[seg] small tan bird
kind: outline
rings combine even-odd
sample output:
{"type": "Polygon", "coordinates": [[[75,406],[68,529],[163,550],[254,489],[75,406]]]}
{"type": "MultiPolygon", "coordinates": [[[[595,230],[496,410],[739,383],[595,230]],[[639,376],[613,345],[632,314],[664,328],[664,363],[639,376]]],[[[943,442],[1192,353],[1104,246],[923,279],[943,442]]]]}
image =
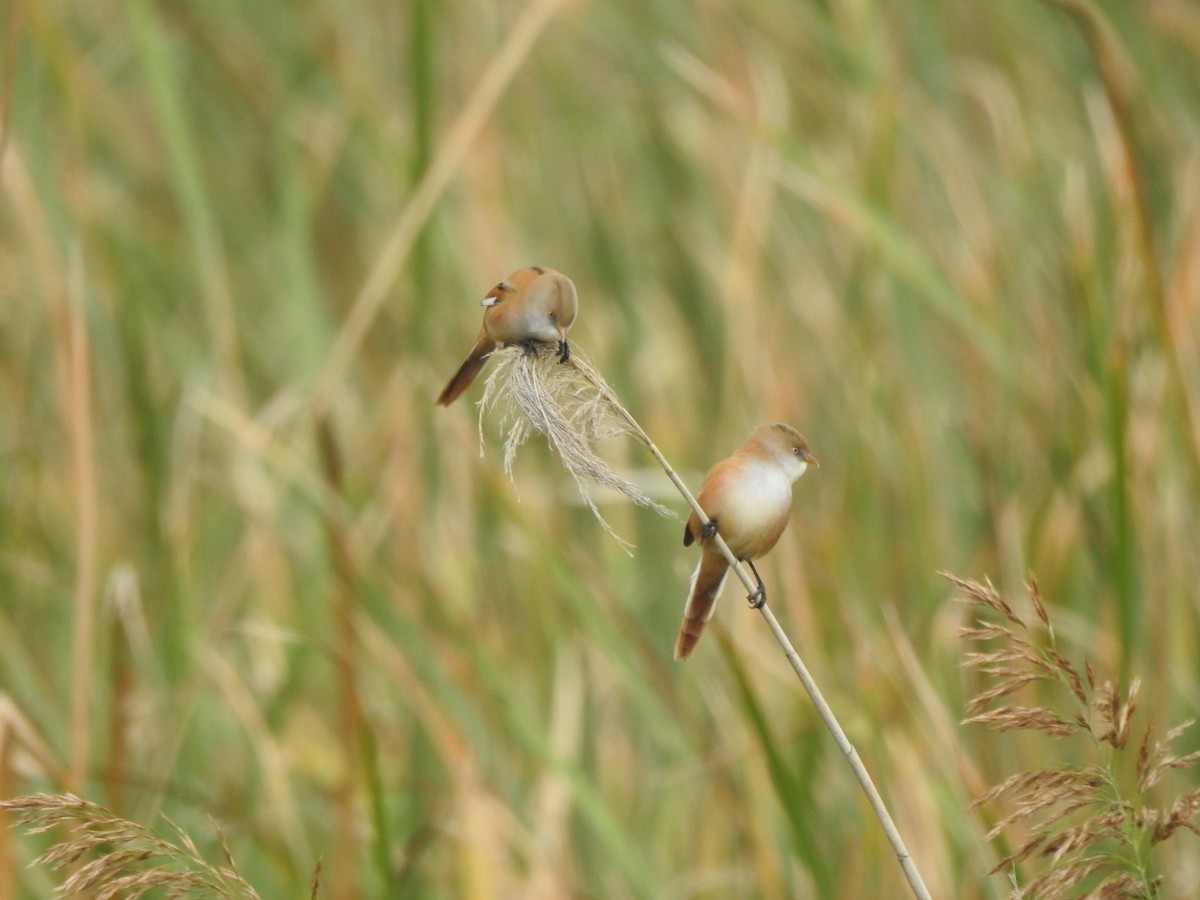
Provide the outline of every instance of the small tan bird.
{"type": "Polygon", "coordinates": [[[691,579],[691,587],[673,657],[680,661],[691,654],[713,612],[730,567],[712,539],[718,532],[738,560],[748,563],[759,584],[752,605],[761,606],[766,600],[765,587],[752,561],[772,549],[784,531],[790,514],[793,483],[812,465],[819,465],[802,434],[786,424],[770,424],[757,427],[738,451],[711,468],[696,499],[711,521],[703,527],[694,511],[685,527],[683,542],[686,547],[699,539],[703,555],[691,579]]]}
{"type": "Polygon", "coordinates": [[[565,362],[570,356],[566,336],[576,317],[578,302],[576,290],[571,280],[561,273],[552,269],[533,266],[514,272],[490,290],[481,303],[486,308],[482,330],[470,353],[436,400],[439,405],[448,405],[466,390],[482,369],[488,356],[499,346],[524,343],[532,349],[532,342],[558,342],[560,351],[560,359],[565,362]]]}

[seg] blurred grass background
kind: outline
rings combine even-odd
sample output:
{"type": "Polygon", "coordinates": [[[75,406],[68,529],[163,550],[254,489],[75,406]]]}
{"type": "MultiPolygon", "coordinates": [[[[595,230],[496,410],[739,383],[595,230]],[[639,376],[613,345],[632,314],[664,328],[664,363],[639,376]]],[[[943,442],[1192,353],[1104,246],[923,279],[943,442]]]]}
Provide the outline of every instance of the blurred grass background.
{"type": "MultiPolygon", "coordinates": [[[[1144,677],[1143,704],[1166,723],[1196,712],[1200,627],[1200,330],[1200,7],[1188,0],[1100,3],[794,0],[274,3],[16,0],[2,12],[0,229],[0,795],[69,788],[144,822],[165,811],[218,859],[213,815],[246,877],[266,897],[305,896],[319,856],[325,897],[887,897],[907,891],[881,831],[766,630],[731,589],[694,659],[678,666],[669,659],[691,565],[678,524],[612,502],[604,512],[638,547],[630,558],[591,520],[545,447],[526,447],[510,483],[491,422],[480,458],[472,392],[448,410],[432,404],[479,329],[479,297],[510,270],[536,262],[570,274],[582,301],[573,336],[692,485],[757,422],[786,420],[806,433],[823,466],[798,484],[792,526],[763,567],[774,607],[871,770],[935,897],[1006,897],[1007,879],[983,875],[1009,848],[985,843],[986,818],[965,808],[986,786],[1065,750],[958,726],[968,691],[955,632],[965,616],[936,570],[990,577],[1010,595],[1035,571],[1067,645],[1104,671],[1144,677]]],[[[0,828],[0,897],[47,897],[53,881],[26,864],[44,843],[0,828]]],[[[618,441],[605,454],[682,510],[644,452],[618,441]]],[[[1180,897],[1200,884],[1191,834],[1160,860],[1180,897]]]]}

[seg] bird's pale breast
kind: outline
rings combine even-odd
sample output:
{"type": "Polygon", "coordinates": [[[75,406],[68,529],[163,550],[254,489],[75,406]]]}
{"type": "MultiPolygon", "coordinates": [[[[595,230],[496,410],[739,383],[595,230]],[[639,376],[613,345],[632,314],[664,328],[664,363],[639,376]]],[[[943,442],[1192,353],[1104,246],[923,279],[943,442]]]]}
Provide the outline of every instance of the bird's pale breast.
{"type": "Polygon", "coordinates": [[[792,481],[778,466],[751,460],[736,460],[737,464],[727,468],[715,486],[705,511],[717,518],[721,535],[735,555],[744,559],[754,559],[768,552],[778,540],[787,523],[791,505],[792,481]]]}

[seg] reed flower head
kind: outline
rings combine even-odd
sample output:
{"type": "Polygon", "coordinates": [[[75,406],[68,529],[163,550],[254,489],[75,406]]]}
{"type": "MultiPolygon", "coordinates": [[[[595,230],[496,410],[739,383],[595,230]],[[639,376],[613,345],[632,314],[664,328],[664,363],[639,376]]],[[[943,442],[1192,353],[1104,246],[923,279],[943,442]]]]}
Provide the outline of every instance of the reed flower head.
{"type": "Polygon", "coordinates": [[[645,443],[648,439],[609,386],[574,345],[569,360],[560,364],[556,345],[546,343],[531,351],[517,345],[494,351],[492,365],[479,406],[481,442],[483,416],[494,409],[500,411],[500,427],[506,435],[504,465],[510,475],[517,450],[535,433],[543,434],[577,484],[584,502],[604,528],[628,549],[629,544],[619,537],[604,518],[587,488],[590,483],[619,492],[634,503],[669,517],[673,514],[632,483],[618,475],[592,448],[596,441],[625,434],[645,443]]]}
{"type": "Polygon", "coordinates": [[[972,810],[991,803],[1007,807],[986,837],[994,839],[1011,830],[1024,829],[1023,841],[988,873],[1007,870],[1015,876],[1018,864],[1037,865],[1038,872],[1014,895],[1047,900],[1072,895],[1107,899],[1157,897],[1162,879],[1151,874],[1152,849],[1182,828],[1200,834],[1194,818],[1200,809],[1200,791],[1187,792],[1165,805],[1156,805],[1151,792],[1171,770],[1193,767],[1200,758],[1200,751],[1177,756],[1170,747],[1195,721],[1189,720],[1153,741],[1151,724],[1145,725],[1140,742],[1131,741],[1142,683],[1135,677],[1125,690],[1111,680],[1100,681],[1089,662],[1080,667],[1059,651],[1050,616],[1035,579],[1030,581],[1027,593],[1037,621],[1032,624],[1001,596],[989,582],[979,583],[943,573],[977,617],[959,633],[965,640],[988,647],[965,654],[964,665],[984,675],[986,686],[969,701],[967,724],[982,724],[998,731],[1027,731],[1058,739],[1079,736],[1084,746],[1080,764],[1016,773],[975,799],[972,810]],[[1022,706],[1010,698],[1040,684],[1039,702],[1022,706]]]}
{"type": "Polygon", "coordinates": [[[202,896],[231,900],[259,900],[259,894],[240,876],[218,829],[226,864],[214,865],[202,857],[190,836],[164,816],[178,842],[163,840],[146,827],[119,817],[100,806],[70,794],[39,794],[0,802],[0,808],[16,814],[18,822],[33,835],[64,827],[67,835],[33,862],[59,870],[70,870],[70,875],[58,890],[61,897],[89,894],[96,900],[139,898],[159,888],[167,898],[202,896]]]}

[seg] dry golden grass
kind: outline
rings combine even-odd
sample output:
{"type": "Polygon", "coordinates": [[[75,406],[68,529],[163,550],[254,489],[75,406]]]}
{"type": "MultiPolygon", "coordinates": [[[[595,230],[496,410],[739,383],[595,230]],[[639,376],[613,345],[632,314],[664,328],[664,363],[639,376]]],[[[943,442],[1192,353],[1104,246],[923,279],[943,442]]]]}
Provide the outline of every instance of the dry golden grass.
{"type": "MultiPolygon", "coordinates": [[[[34,865],[43,865],[68,874],[58,891],[60,897],[88,896],[98,900],[134,900],[160,888],[167,898],[214,897],[223,900],[260,900],[258,893],[242,878],[218,831],[225,857],[224,865],[214,865],[203,858],[189,835],[164,815],[164,820],[174,834],[175,841],[163,840],[146,827],[115,815],[103,807],[69,794],[50,795],[41,794],[0,802],[0,808],[16,814],[17,822],[32,835],[54,832],[67,833],[34,861],[34,865]]],[[[316,874],[312,897],[317,891],[316,874]]]]}
{"type": "MultiPolygon", "coordinates": [[[[904,894],[894,855],[763,622],[731,601],[693,666],[669,660],[689,567],[676,524],[586,481],[589,497],[635,553],[610,540],[540,437],[521,447],[509,479],[492,415],[480,458],[470,402],[437,409],[433,398],[479,327],[478,297],[505,272],[533,262],[568,272],[580,291],[577,342],[690,485],[759,421],[793,421],[811,438],[824,467],[798,491],[789,530],[762,566],[775,612],[839,714],[937,898],[1002,900],[1007,874],[985,875],[1068,800],[984,838],[1009,807],[968,804],[1013,774],[1096,768],[1099,735],[1125,733],[1118,782],[1134,797],[1144,724],[1195,717],[1200,636],[1200,343],[1200,8],[1193,1],[980,3],[975,0],[730,0],[718,4],[567,0],[315,0],[284,16],[270,4],[18,1],[0,6],[0,798],[73,792],[134,823],[221,821],[244,878],[264,897],[307,896],[320,857],[324,895],[397,897],[580,896],[698,900],[730,895],[851,899],[904,894]],[[1008,598],[1034,570],[1053,605],[1058,652],[1075,667],[1094,734],[1079,729],[1070,675],[1010,659],[1030,677],[961,671],[961,614],[935,571],[988,572],[1008,598]],[[958,726],[967,697],[1000,688],[972,717],[1011,707],[989,726],[958,726]]],[[[1145,767],[1162,840],[1151,848],[1164,895],[1200,896],[1200,859],[1188,817],[1198,772],[1172,765],[1200,747],[1195,730],[1151,732],[1145,767]]],[[[0,897],[39,900],[58,876],[29,864],[52,839],[3,826],[0,897]]],[[[615,437],[595,446],[619,476],[678,513],[686,510],[634,442],[615,437]]],[[[1082,807],[1061,826],[1085,844],[1106,821],[1082,807]]],[[[1047,626],[1030,611],[1031,636],[993,609],[987,615],[1036,648],[1047,626]]],[[[221,860],[220,842],[203,827],[188,829],[203,857],[221,860]]],[[[1049,865],[1039,851],[1012,865],[1025,884],[1049,865]]]]}

